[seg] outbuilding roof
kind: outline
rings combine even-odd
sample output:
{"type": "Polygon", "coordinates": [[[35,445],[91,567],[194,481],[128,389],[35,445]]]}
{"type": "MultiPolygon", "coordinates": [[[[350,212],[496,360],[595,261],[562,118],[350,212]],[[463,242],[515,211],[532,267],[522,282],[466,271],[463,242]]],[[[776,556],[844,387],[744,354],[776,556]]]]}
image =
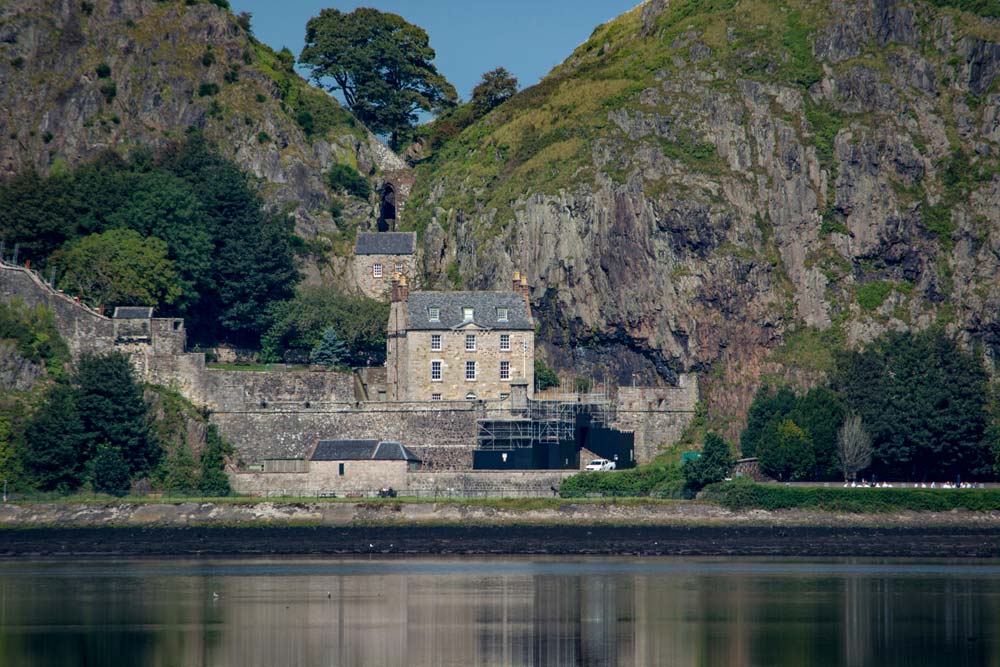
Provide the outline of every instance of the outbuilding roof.
{"type": "Polygon", "coordinates": [[[488,329],[523,330],[534,330],[534,324],[524,297],[516,292],[443,292],[427,291],[410,293],[407,298],[407,312],[410,330],[448,330],[471,324],[488,329]],[[472,308],[472,320],[465,319],[466,308],[472,308]],[[437,321],[433,320],[436,311],[437,321]]]}
{"type": "Polygon", "coordinates": [[[356,242],[355,255],[411,255],[415,253],[416,237],[416,232],[367,232],[358,234],[356,242]]]}
{"type": "Polygon", "coordinates": [[[372,460],[389,460],[420,461],[418,457],[401,443],[388,441],[380,441],[373,439],[345,439],[341,440],[319,440],[309,460],[318,461],[372,460]]]}
{"type": "Polygon", "coordinates": [[[148,319],[152,318],[153,311],[153,307],[115,307],[113,319],[148,319]]]}

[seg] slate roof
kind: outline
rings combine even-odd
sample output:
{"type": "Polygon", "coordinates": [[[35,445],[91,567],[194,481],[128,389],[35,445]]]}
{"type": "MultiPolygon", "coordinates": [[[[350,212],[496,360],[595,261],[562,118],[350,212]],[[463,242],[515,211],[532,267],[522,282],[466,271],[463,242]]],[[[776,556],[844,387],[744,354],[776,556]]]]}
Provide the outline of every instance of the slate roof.
{"type": "Polygon", "coordinates": [[[114,319],[148,319],[152,318],[153,311],[153,307],[116,307],[113,316],[114,319]]]}
{"type": "Polygon", "coordinates": [[[416,232],[379,232],[377,233],[358,233],[355,250],[355,255],[411,255],[415,253],[416,232]]]}
{"type": "Polygon", "coordinates": [[[395,460],[416,461],[420,460],[414,453],[400,443],[367,439],[363,440],[319,440],[309,460],[318,461],[373,460],[395,460]]]}
{"type": "Polygon", "coordinates": [[[463,317],[463,309],[467,307],[473,308],[473,324],[485,329],[519,330],[534,330],[534,324],[524,298],[520,294],[513,292],[428,292],[411,292],[407,299],[407,312],[409,323],[409,330],[448,330],[457,328],[466,323],[463,317]],[[433,322],[429,320],[429,309],[433,307],[439,308],[439,321],[433,322]],[[508,321],[499,321],[497,308],[507,308],[508,321]]]}

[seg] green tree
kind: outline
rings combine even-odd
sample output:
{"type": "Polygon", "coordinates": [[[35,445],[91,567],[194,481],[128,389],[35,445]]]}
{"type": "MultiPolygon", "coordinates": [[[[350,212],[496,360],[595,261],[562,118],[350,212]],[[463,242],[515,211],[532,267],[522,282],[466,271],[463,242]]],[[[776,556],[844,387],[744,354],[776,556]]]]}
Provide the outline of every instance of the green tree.
{"type": "Polygon", "coordinates": [[[992,457],[986,436],[987,375],[980,361],[940,331],[932,330],[917,334],[893,332],[875,341],[864,350],[845,353],[838,357],[833,381],[846,406],[861,417],[872,438],[873,456],[872,470],[879,476],[922,480],[929,476],[952,478],[960,474],[967,477],[991,474],[992,457]]]}
{"type": "Polygon", "coordinates": [[[213,289],[213,246],[211,234],[212,229],[203,210],[202,203],[183,179],[164,171],[152,171],[130,178],[134,188],[132,196],[107,217],[112,226],[134,230],[144,237],[155,237],[166,242],[168,258],[173,262],[177,274],[175,282],[181,293],[177,303],[180,314],[186,314],[186,310],[199,300],[199,293],[206,293],[213,289]]]}
{"type": "Polygon", "coordinates": [[[274,305],[269,314],[271,323],[263,340],[263,349],[267,358],[278,361],[287,351],[297,351],[306,357],[319,344],[326,330],[331,327],[350,352],[342,361],[354,366],[377,365],[385,361],[386,325],[389,312],[389,305],[366,297],[343,294],[333,287],[311,286],[303,288],[292,300],[274,305]]]}
{"type": "Polygon", "coordinates": [[[93,486],[96,491],[119,497],[126,495],[130,488],[130,481],[129,468],[120,450],[106,443],[100,443],[96,449],[96,453],[91,463],[93,486]]]}
{"type": "Polygon", "coordinates": [[[201,201],[216,251],[213,260],[214,289],[201,297],[193,319],[201,325],[200,337],[204,340],[223,339],[235,344],[250,347],[257,346],[269,323],[268,310],[274,303],[291,299],[300,276],[294,261],[296,249],[301,243],[294,234],[294,223],[289,217],[264,210],[263,203],[248,182],[246,176],[236,165],[221,157],[212,145],[199,133],[193,133],[184,143],[173,146],[162,158],[160,165],[186,181],[201,201]]]}
{"type": "Polygon", "coordinates": [[[534,361],[534,368],[535,390],[540,391],[553,387],[560,386],[560,381],[558,376],[553,369],[548,366],[542,359],[536,357],[534,361]]]}
{"type": "Polygon", "coordinates": [[[784,386],[772,393],[771,388],[765,384],[758,390],[748,411],[747,426],[741,434],[740,443],[741,454],[745,457],[753,457],[758,455],[758,449],[760,441],[765,429],[773,422],[781,420],[795,408],[796,398],[793,392],[784,386]]]}
{"type": "Polygon", "coordinates": [[[791,419],[784,419],[776,423],[773,423],[766,428],[757,446],[757,455],[761,469],[766,474],[780,481],[795,481],[809,478],[815,466],[815,457],[811,440],[808,434],[791,419]]]}
{"type": "Polygon", "coordinates": [[[113,352],[105,354],[81,356],[74,379],[78,387],[78,405],[85,432],[84,454],[89,459],[98,443],[106,443],[120,452],[127,464],[130,477],[135,477],[149,472],[160,458],[161,447],[150,427],[141,387],[137,384],[129,359],[120,353],[113,352]]]}
{"type": "Polygon", "coordinates": [[[173,264],[167,257],[167,245],[155,236],[144,240],[136,231],[118,229],[88,236],[72,242],[53,256],[63,275],[60,281],[62,288],[96,303],[111,305],[145,305],[156,306],[173,303],[181,294],[173,264]]]}
{"type": "Polygon", "coordinates": [[[836,393],[826,387],[815,387],[797,399],[794,407],[788,416],[808,434],[812,443],[816,462],[815,469],[810,475],[809,479],[826,480],[840,479],[841,469],[837,454],[838,430],[843,423],[845,414],[842,403],[836,393]]]}
{"type": "Polygon", "coordinates": [[[714,433],[708,432],[703,443],[701,455],[697,458],[683,464],[682,470],[688,489],[699,490],[709,484],[721,481],[729,475],[735,462],[730,446],[724,439],[714,433]]]}
{"type": "Polygon", "coordinates": [[[346,345],[337,335],[336,330],[332,327],[328,327],[324,332],[321,339],[313,349],[310,358],[310,363],[332,367],[342,363],[348,358],[350,353],[346,345]]]}
{"type": "Polygon", "coordinates": [[[52,386],[47,392],[43,402],[26,426],[20,458],[23,462],[27,473],[37,488],[47,491],[69,492],[79,487],[83,477],[83,466],[87,459],[84,452],[85,431],[77,406],[76,394],[72,387],[60,383],[52,386]]]}
{"type": "Polygon", "coordinates": [[[199,484],[199,490],[206,495],[218,497],[228,496],[231,492],[229,481],[224,469],[226,456],[231,453],[231,449],[219,434],[214,425],[209,425],[206,437],[206,446],[201,455],[201,472],[199,484]]]}
{"type": "Polygon", "coordinates": [[[400,16],[368,8],[360,8],[348,13],[326,8],[308,22],[305,43],[299,62],[311,68],[311,79],[319,85],[328,82],[328,90],[340,90],[353,113],[375,133],[390,136],[390,147],[397,149],[416,123],[418,110],[435,111],[454,105],[457,99],[456,90],[432,65],[435,54],[423,29],[408,23],[400,16]]]}
{"type": "Polygon", "coordinates": [[[475,86],[472,93],[472,103],[480,114],[488,112],[514,95],[518,89],[518,79],[503,67],[499,67],[484,74],[480,83],[475,86]]]}

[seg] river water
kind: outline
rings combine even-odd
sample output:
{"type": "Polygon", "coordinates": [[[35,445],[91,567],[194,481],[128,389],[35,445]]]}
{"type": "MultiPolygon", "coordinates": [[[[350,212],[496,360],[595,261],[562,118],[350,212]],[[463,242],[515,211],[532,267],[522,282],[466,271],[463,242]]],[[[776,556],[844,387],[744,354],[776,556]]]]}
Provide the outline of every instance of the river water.
{"type": "Polygon", "coordinates": [[[0,562],[0,665],[175,666],[462,665],[1000,665],[1000,561],[705,559],[608,557],[594,558],[457,558],[418,558],[234,560],[21,560],[0,562]]]}

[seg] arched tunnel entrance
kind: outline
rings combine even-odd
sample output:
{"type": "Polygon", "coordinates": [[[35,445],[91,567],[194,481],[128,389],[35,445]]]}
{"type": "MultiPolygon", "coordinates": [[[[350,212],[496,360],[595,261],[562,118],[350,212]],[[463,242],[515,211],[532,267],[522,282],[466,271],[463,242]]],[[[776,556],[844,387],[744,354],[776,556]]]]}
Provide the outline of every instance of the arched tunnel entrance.
{"type": "Polygon", "coordinates": [[[380,214],[378,224],[378,232],[395,231],[396,221],[396,194],[395,189],[392,184],[386,183],[382,189],[381,198],[380,214]]]}

